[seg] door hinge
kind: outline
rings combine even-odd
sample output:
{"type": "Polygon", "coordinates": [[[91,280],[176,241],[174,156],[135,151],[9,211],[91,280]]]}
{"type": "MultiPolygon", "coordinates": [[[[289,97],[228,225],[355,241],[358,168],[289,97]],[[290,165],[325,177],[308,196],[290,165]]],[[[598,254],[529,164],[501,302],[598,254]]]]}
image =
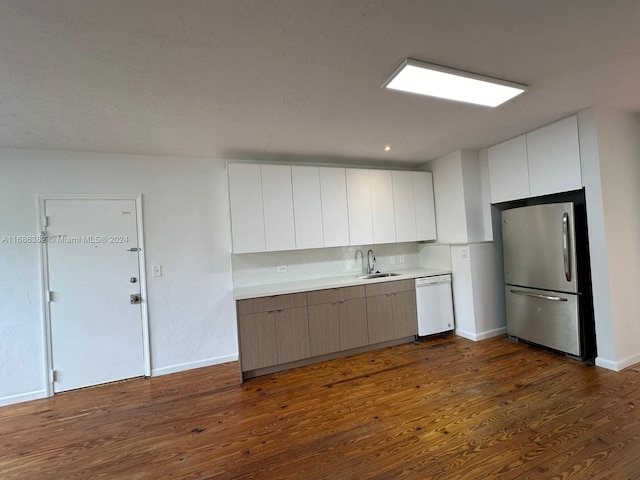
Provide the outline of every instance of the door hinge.
{"type": "Polygon", "coordinates": [[[51,302],[53,301],[54,293],[53,291],[48,290],[47,293],[47,302],[51,302]]]}
{"type": "Polygon", "coordinates": [[[57,371],[55,370],[51,370],[50,373],[50,380],[53,384],[53,382],[57,382],[57,371]]]}
{"type": "Polygon", "coordinates": [[[49,217],[46,215],[44,215],[43,218],[43,225],[44,227],[48,227],[49,225],[49,217]]]}

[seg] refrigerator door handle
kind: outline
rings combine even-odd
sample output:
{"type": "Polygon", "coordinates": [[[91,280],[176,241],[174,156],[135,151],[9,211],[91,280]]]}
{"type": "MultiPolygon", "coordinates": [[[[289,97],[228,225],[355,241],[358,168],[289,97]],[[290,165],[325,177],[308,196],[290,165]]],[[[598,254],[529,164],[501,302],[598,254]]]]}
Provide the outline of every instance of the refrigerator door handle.
{"type": "Polygon", "coordinates": [[[511,289],[510,292],[514,294],[527,296],[537,298],[553,301],[563,302],[567,302],[567,299],[562,297],[556,296],[544,295],[540,294],[536,294],[520,290],[515,290],[511,289]]]}
{"type": "Polygon", "coordinates": [[[563,255],[565,275],[566,280],[569,282],[572,280],[571,263],[570,251],[569,224],[569,213],[564,211],[562,222],[562,231],[563,251],[563,255]]]}

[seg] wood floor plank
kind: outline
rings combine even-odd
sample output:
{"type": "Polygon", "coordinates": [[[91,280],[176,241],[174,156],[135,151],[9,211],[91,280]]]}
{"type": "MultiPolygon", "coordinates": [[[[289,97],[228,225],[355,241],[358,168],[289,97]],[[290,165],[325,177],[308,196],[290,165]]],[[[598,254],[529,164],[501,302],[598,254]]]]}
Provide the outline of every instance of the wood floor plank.
{"type": "Polygon", "coordinates": [[[137,379],[60,394],[54,397],[0,408],[0,479],[208,479],[388,479],[392,478],[449,479],[640,479],[640,366],[616,373],[570,360],[561,355],[500,337],[478,342],[447,336],[388,348],[240,382],[236,362],[149,379],[137,379]]]}

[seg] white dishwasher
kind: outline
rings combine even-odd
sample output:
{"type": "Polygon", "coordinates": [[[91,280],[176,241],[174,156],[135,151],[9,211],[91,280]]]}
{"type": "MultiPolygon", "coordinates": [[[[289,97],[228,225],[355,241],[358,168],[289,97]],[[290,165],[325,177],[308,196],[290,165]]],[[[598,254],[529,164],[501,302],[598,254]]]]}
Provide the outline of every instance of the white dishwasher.
{"type": "Polygon", "coordinates": [[[449,331],[454,329],[454,320],[451,285],[451,275],[447,274],[420,278],[415,279],[418,326],[418,336],[424,336],[449,331]]]}

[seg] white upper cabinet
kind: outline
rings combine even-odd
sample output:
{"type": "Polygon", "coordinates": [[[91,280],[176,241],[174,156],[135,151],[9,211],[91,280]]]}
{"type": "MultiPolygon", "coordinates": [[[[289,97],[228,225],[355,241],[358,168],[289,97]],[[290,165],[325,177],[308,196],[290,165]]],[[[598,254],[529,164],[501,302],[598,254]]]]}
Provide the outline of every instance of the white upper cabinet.
{"type": "Polygon", "coordinates": [[[490,183],[490,191],[491,203],[497,203],[529,197],[529,180],[527,150],[527,140],[525,134],[488,148],[488,160],[490,183]]]}
{"type": "Polygon", "coordinates": [[[435,214],[432,177],[430,172],[412,172],[366,169],[349,169],[333,167],[297,166],[265,164],[231,163],[228,167],[232,236],[232,250],[234,254],[356,245],[364,245],[436,239],[435,214]]]}
{"type": "Polygon", "coordinates": [[[372,223],[373,227],[373,243],[377,244],[384,243],[392,243],[396,242],[395,222],[394,199],[392,176],[392,172],[387,170],[369,170],[371,198],[372,223]]]}
{"type": "Polygon", "coordinates": [[[365,245],[373,243],[373,223],[371,199],[371,187],[369,170],[361,169],[346,169],[346,177],[350,244],[353,245],[365,245]]]}
{"type": "Polygon", "coordinates": [[[324,246],[329,247],[345,246],[349,245],[349,226],[347,200],[346,177],[345,168],[320,167],[319,169],[321,196],[322,219],[324,246]]]}
{"type": "MultiPolygon", "coordinates": [[[[323,236],[323,224],[320,179],[319,167],[291,166],[295,228],[296,249],[319,248],[324,247],[323,236]]],[[[346,213],[346,197],[345,199],[345,215],[346,213]]]]}
{"type": "Polygon", "coordinates": [[[530,195],[532,197],[574,190],[582,188],[577,117],[572,116],[528,133],[527,138],[527,146],[529,173],[530,195]]]}
{"type": "Polygon", "coordinates": [[[418,172],[398,171],[392,172],[393,190],[393,195],[395,214],[395,220],[396,242],[408,242],[417,240],[417,232],[416,201],[414,193],[414,173],[418,172]]]}
{"type": "Polygon", "coordinates": [[[414,197],[415,201],[416,235],[416,240],[420,241],[429,240],[436,240],[437,236],[434,198],[433,181],[431,172],[412,172],[414,197]]]}
{"type": "Polygon", "coordinates": [[[491,203],[496,203],[576,190],[582,188],[579,142],[577,116],[572,116],[489,148],[488,159],[490,183],[491,203]]]}
{"type": "Polygon", "coordinates": [[[262,174],[262,200],[264,212],[264,230],[266,251],[292,250],[296,248],[291,171],[291,167],[284,165],[272,165],[262,164],[261,168],[262,174]]]}
{"type": "Polygon", "coordinates": [[[393,187],[395,212],[396,242],[402,242],[432,240],[436,240],[436,224],[432,172],[411,172],[393,171],[393,187]]]}
{"type": "Polygon", "coordinates": [[[264,218],[263,213],[262,190],[262,182],[260,165],[250,164],[228,164],[228,170],[233,252],[238,253],[260,252],[265,250],[264,218]]]}

